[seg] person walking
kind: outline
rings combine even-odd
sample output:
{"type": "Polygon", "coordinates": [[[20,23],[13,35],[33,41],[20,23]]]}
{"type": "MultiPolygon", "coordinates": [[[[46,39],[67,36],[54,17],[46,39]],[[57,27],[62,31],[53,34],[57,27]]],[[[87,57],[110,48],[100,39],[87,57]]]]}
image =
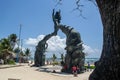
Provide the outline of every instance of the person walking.
{"type": "Polygon", "coordinates": [[[74,65],[72,68],[72,72],[75,77],[77,77],[77,67],[74,65]]]}

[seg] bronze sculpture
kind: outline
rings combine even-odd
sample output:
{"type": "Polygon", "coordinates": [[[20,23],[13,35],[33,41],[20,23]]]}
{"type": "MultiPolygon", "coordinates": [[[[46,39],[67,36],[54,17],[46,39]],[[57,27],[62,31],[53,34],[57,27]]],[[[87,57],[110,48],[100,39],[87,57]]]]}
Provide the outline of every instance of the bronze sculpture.
{"type": "Polygon", "coordinates": [[[67,72],[71,72],[72,66],[75,65],[79,68],[81,72],[84,70],[84,64],[85,56],[83,52],[82,52],[83,50],[82,43],[80,35],[81,34],[69,26],[64,25],[60,24],[61,17],[60,12],[60,10],[55,13],[54,14],[54,9],[52,15],[52,16],[54,24],[54,32],[45,36],[38,44],[36,48],[35,57],[35,65],[38,66],[43,66],[45,61],[45,59],[44,54],[48,46],[48,43],[47,45],[46,41],[53,36],[56,36],[59,29],[66,35],[66,45],[65,49],[67,53],[66,54],[64,63],[66,63],[62,66],[65,66],[66,64],[67,68],[65,71],[67,72]]]}
{"type": "Polygon", "coordinates": [[[67,51],[65,58],[65,60],[64,64],[65,62],[64,66],[67,65],[67,70],[64,71],[71,72],[72,66],[75,65],[79,68],[81,72],[84,70],[84,66],[85,54],[83,52],[82,41],[81,40],[80,33],[75,30],[69,26],[64,25],[60,24],[61,16],[60,15],[60,11],[55,13],[59,14],[57,18],[57,21],[56,19],[56,15],[53,15],[54,14],[54,10],[53,9],[53,14],[51,15],[55,17],[53,17],[54,26],[58,28],[56,29],[60,29],[66,36],[66,46],[65,50],[67,51]]]}
{"type": "Polygon", "coordinates": [[[48,46],[47,41],[49,39],[56,34],[55,33],[55,32],[52,33],[47,35],[40,41],[39,42],[37,46],[36,45],[36,49],[34,59],[34,64],[35,62],[34,66],[43,66],[45,63],[45,54],[44,54],[48,46]]]}

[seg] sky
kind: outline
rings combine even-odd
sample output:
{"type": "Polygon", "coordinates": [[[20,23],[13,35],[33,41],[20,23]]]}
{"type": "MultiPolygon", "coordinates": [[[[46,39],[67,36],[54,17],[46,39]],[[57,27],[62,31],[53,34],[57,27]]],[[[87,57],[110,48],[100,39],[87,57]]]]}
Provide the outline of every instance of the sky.
{"type": "MultiPolygon", "coordinates": [[[[0,0],[0,39],[4,38],[13,33],[17,34],[17,36],[19,36],[20,24],[22,25],[21,30],[21,37],[23,45],[23,49],[28,48],[32,49],[31,50],[31,54],[34,55],[35,49],[35,47],[40,40],[46,35],[52,33],[54,30],[54,25],[52,21],[52,10],[55,9],[56,11],[60,9],[61,11],[62,21],[61,19],[61,24],[70,26],[72,27],[80,33],[82,41],[83,41],[84,52],[87,53],[86,57],[88,57],[93,58],[91,57],[99,58],[101,54],[102,48],[102,44],[103,40],[102,36],[103,34],[101,18],[99,12],[98,7],[91,2],[86,0],[81,0],[81,5],[85,5],[82,7],[81,6],[82,11],[82,15],[86,18],[82,18],[78,10],[73,10],[77,7],[75,3],[76,0],[63,0],[63,2],[59,5],[58,6],[56,0],[0,0]]],[[[65,34],[63,34],[59,29],[58,35],[51,38],[47,41],[48,45],[49,45],[46,53],[44,54],[49,57],[54,53],[59,56],[61,53],[65,53],[65,51],[64,49],[66,45],[65,44],[66,38],[65,34]]]]}

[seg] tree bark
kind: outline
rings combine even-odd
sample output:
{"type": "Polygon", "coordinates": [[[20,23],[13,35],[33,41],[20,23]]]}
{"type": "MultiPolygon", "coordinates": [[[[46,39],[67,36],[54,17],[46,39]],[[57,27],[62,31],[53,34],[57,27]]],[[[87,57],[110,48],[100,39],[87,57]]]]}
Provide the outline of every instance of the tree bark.
{"type": "Polygon", "coordinates": [[[120,76],[118,75],[120,71],[120,0],[96,0],[96,2],[97,2],[101,17],[103,25],[103,47],[102,54],[100,60],[95,63],[96,68],[94,70],[91,75],[90,74],[89,80],[119,80],[120,78],[120,76]]]}

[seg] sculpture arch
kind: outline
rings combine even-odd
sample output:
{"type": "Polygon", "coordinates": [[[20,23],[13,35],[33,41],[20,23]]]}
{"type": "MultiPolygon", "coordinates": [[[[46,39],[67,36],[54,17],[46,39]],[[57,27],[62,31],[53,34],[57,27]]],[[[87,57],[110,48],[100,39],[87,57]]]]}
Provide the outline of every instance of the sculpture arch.
{"type": "Polygon", "coordinates": [[[46,41],[53,36],[56,36],[59,29],[66,35],[66,45],[65,49],[67,53],[66,52],[65,60],[63,66],[67,66],[67,69],[63,69],[63,71],[68,72],[72,73],[70,72],[73,70],[71,70],[73,65],[75,65],[79,68],[81,72],[84,70],[84,64],[85,56],[83,52],[82,52],[83,50],[82,43],[80,35],[80,33],[78,32],[73,28],[72,27],[60,24],[61,17],[60,15],[60,11],[57,11],[55,15],[54,11],[54,9],[52,15],[52,16],[54,24],[54,32],[45,36],[38,44],[36,48],[35,57],[35,66],[43,66],[44,64],[44,57],[43,53],[44,54],[46,49],[48,48],[44,46],[47,45],[46,41]]]}

